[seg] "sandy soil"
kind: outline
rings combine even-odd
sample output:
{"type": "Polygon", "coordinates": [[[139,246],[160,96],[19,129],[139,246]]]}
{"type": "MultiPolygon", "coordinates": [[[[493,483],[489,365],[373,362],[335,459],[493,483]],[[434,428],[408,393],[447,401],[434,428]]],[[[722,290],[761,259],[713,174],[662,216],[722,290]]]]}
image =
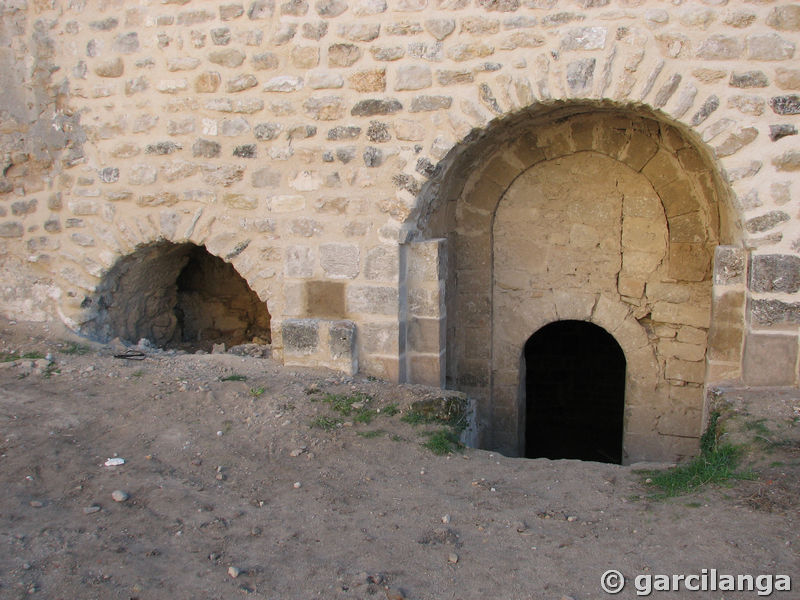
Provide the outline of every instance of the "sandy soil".
{"type": "MultiPolygon", "coordinates": [[[[800,451],[795,443],[772,444],[759,466],[760,479],[667,500],[648,499],[652,491],[635,468],[585,462],[513,459],[476,449],[439,457],[421,445],[430,426],[412,426],[384,411],[393,402],[403,409],[432,390],[337,375],[331,371],[282,368],[270,359],[151,352],[141,361],[114,358],[112,347],[93,346],[87,354],[75,353],[67,332],[0,322],[0,351],[51,353],[54,362],[21,360],[0,365],[0,597],[152,599],[309,598],[509,599],[576,600],[611,598],[600,589],[601,573],[618,568],[629,580],[617,598],[637,598],[633,578],[638,575],[696,573],[705,568],[727,573],[792,575],[794,589],[772,597],[800,599],[800,451]],[[385,409],[369,424],[346,424],[331,431],[309,427],[316,418],[336,416],[319,398],[326,393],[368,393],[370,407],[385,409]],[[110,457],[125,458],[122,466],[103,466],[110,457]],[[130,496],[120,503],[111,498],[116,489],[130,496]],[[220,381],[232,375],[246,376],[243,381],[220,381]]],[[[653,592],[662,598],[756,598],[756,593],[653,592]]],[[[787,411],[800,404],[796,393],[781,392],[787,411]]],[[[746,390],[737,392],[755,407],[766,398],[746,390]]]]}

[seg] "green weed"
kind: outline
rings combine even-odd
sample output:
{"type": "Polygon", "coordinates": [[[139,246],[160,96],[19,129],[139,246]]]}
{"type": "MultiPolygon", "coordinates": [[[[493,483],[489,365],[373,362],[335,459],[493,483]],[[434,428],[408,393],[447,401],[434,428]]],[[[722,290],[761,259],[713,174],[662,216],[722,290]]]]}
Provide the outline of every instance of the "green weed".
{"type": "Polygon", "coordinates": [[[371,431],[357,432],[360,437],[367,439],[371,439],[383,436],[386,432],[383,430],[369,430],[371,431]]]}
{"type": "Polygon", "coordinates": [[[228,376],[222,377],[221,376],[219,380],[222,382],[231,381],[245,381],[247,380],[247,376],[239,374],[233,374],[228,376]]]}
{"type": "Polygon", "coordinates": [[[754,479],[754,474],[750,472],[741,472],[737,470],[744,450],[741,447],[719,443],[719,412],[713,412],[710,418],[708,427],[701,439],[701,454],[689,462],[664,471],[647,471],[651,485],[662,490],[652,498],[668,498],[693,492],[708,484],[725,484],[731,480],[754,479]]]}
{"type": "Polygon", "coordinates": [[[65,347],[60,350],[61,353],[69,355],[83,355],[88,354],[92,349],[87,345],[74,342],[68,342],[65,347]]]}
{"type": "Polygon", "coordinates": [[[445,455],[453,452],[460,451],[463,447],[460,443],[457,434],[450,429],[442,429],[428,433],[429,438],[427,442],[423,443],[422,445],[437,455],[445,455]]]}
{"type": "Polygon", "coordinates": [[[330,431],[337,428],[342,424],[342,420],[338,418],[334,418],[322,416],[319,416],[312,421],[310,425],[311,428],[317,428],[322,429],[326,431],[330,431]]]}
{"type": "Polygon", "coordinates": [[[390,417],[399,413],[400,411],[398,406],[396,403],[392,403],[379,410],[382,414],[390,417]]]}
{"type": "Polygon", "coordinates": [[[265,388],[263,387],[254,388],[256,387],[249,389],[249,395],[255,398],[259,397],[265,393],[265,388]]]}

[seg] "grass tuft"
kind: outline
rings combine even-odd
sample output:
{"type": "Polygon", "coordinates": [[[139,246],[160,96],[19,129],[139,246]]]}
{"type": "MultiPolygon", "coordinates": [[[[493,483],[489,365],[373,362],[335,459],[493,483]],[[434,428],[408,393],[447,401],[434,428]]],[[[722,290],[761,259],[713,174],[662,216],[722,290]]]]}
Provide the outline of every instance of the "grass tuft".
{"type": "Polygon", "coordinates": [[[459,440],[458,435],[451,429],[441,429],[428,433],[429,440],[421,445],[437,455],[445,455],[454,452],[460,451],[463,447],[459,440]]]}
{"type": "Polygon", "coordinates": [[[322,429],[325,431],[330,431],[337,428],[342,424],[342,420],[338,418],[334,418],[322,416],[319,416],[312,421],[310,425],[311,428],[317,428],[322,429]]]}
{"type": "Polygon", "coordinates": [[[668,498],[690,493],[710,484],[725,484],[731,480],[754,479],[754,473],[747,471],[743,472],[738,470],[743,452],[742,447],[719,443],[720,431],[719,421],[720,413],[715,411],[710,417],[708,427],[700,440],[701,454],[691,461],[664,471],[646,471],[651,485],[662,490],[652,498],[668,498]]]}
{"type": "Polygon", "coordinates": [[[65,347],[60,350],[61,353],[69,355],[80,355],[80,356],[88,354],[92,349],[87,345],[74,342],[68,342],[65,347]]]}
{"type": "Polygon", "coordinates": [[[233,374],[228,376],[222,377],[221,376],[219,380],[222,382],[233,381],[245,381],[247,380],[247,376],[239,374],[233,374]]]}

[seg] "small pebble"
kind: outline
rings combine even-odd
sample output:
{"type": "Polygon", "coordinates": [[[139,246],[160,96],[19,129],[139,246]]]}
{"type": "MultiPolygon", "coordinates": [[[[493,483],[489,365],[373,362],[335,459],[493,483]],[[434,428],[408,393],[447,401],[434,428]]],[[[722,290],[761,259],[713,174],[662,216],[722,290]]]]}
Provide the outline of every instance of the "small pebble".
{"type": "Polygon", "coordinates": [[[577,517],[575,516],[568,516],[567,519],[568,522],[573,522],[577,520],[577,517]]]}
{"type": "Polygon", "coordinates": [[[228,575],[233,578],[237,578],[240,575],[241,571],[239,568],[232,566],[228,568],[228,575]]]}
{"type": "Polygon", "coordinates": [[[29,502],[30,506],[34,508],[40,508],[44,506],[44,503],[40,501],[34,500],[33,500],[29,502]]]}
{"type": "Polygon", "coordinates": [[[123,502],[129,499],[130,495],[126,492],[121,490],[114,490],[111,495],[113,500],[117,502],[123,502]]]}
{"type": "Polygon", "coordinates": [[[98,512],[101,510],[101,507],[97,505],[91,505],[93,506],[84,507],[83,509],[83,513],[86,514],[90,514],[98,512]]]}
{"type": "Polygon", "coordinates": [[[442,523],[445,524],[449,524],[451,520],[451,516],[449,514],[445,514],[441,519],[442,523]]]}
{"type": "Polygon", "coordinates": [[[293,485],[293,486],[295,489],[299,489],[302,485],[301,482],[295,482],[293,485]]]}
{"type": "Polygon", "coordinates": [[[458,562],[459,558],[457,554],[455,553],[450,553],[448,557],[448,562],[454,564],[458,562]]]}
{"type": "Polygon", "coordinates": [[[305,447],[300,447],[302,448],[297,448],[291,451],[290,454],[291,457],[295,457],[299,456],[304,453],[306,449],[305,447]]]}

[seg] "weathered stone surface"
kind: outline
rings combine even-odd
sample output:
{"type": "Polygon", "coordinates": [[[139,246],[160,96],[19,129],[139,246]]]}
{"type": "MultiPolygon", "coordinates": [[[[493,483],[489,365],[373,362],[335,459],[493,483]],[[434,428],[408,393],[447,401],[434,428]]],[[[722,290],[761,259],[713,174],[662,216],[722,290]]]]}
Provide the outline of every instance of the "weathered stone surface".
{"type": "Polygon", "coordinates": [[[233,156],[241,158],[255,158],[257,155],[257,146],[254,144],[243,144],[235,147],[233,151],[233,156]]]}
{"type": "Polygon", "coordinates": [[[719,246],[715,249],[714,266],[714,283],[717,285],[730,285],[743,284],[746,264],[746,256],[744,250],[740,248],[731,246],[719,246]]]}
{"type": "Polygon", "coordinates": [[[452,97],[448,96],[434,96],[422,95],[413,97],[409,111],[410,113],[441,110],[445,110],[450,108],[452,104],[452,97]]]}
{"type": "Polygon", "coordinates": [[[384,158],[383,153],[379,148],[371,147],[367,147],[364,151],[362,156],[366,167],[379,167],[383,162],[384,158]]]}
{"type": "Polygon", "coordinates": [[[800,95],[785,95],[770,98],[769,103],[770,106],[775,113],[781,115],[789,115],[800,114],[800,95]]]}
{"type": "Polygon", "coordinates": [[[397,307],[398,296],[396,288],[388,287],[371,286],[349,285],[346,291],[346,310],[350,313],[357,313],[391,315],[396,313],[397,307]]]}
{"type": "Polygon", "coordinates": [[[383,143],[391,140],[391,135],[389,132],[387,124],[379,121],[371,121],[367,130],[366,135],[367,139],[374,143],[383,143]]]}
{"type": "Polygon", "coordinates": [[[791,69],[780,67],[775,69],[775,83],[778,88],[785,90],[800,90],[800,69],[791,69]]]}
{"type": "Polygon", "coordinates": [[[796,126],[791,124],[777,124],[775,125],[770,125],[770,140],[774,142],[784,137],[790,136],[799,134],[796,126]]]}
{"type": "Polygon", "coordinates": [[[443,59],[443,44],[440,42],[435,42],[431,44],[424,42],[412,42],[408,44],[408,56],[430,62],[441,62],[443,59]]]}
{"type": "Polygon", "coordinates": [[[139,164],[133,166],[129,172],[128,183],[132,185],[147,185],[155,182],[157,178],[157,171],[155,167],[147,164],[139,164]]]}
{"type": "Polygon", "coordinates": [[[234,3],[220,5],[219,8],[220,20],[225,21],[233,20],[238,18],[244,14],[244,9],[242,4],[234,3]]]}
{"type": "Polygon", "coordinates": [[[456,71],[448,70],[440,70],[436,72],[437,82],[443,86],[466,84],[474,82],[474,75],[471,71],[463,70],[456,71]]]}
{"type": "Polygon", "coordinates": [[[796,150],[790,150],[777,157],[773,158],[772,163],[778,171],[792,172],[800,170],[800,151],[796,150]]]}
{"type": "Polygon", "coordinates": [[[307,86],[312,89],[337,89],[342,88],[344,84],[344,80],[341,74],[329,72],[311,72],[307,74],[307,86]]]}
{"type": "Polygon", "coordinates": [[[584,93],[592,88],[594,71],[596,63],[596,59],[592,58],[575,60],[568,64],[566,78],[570,93],[574,95],[584,93]]]}
{"type": "Polygon", "coordinates": [[[352,23],[343,23],[338,26],[337,33],[339,36],[351,41],[364,42],[369,42],[375,40],[380,34],[380,24],[371,24],[356,22],[352,23]]]}
{"type": "Polygon", "coordinates": [[[219,143],[201,138],[194,143],[192,147],[192,154],[196,157],[215,158],[220,155],[221,147],[219,143]]]}
{"type": "Polygon", "coordinates": [[[226,91],[229,93],[237,93],[249,89],[258,85],[258,79],[252,74],[243,74],[228,81],[226,85],[226,91]]]}
{"type": "Polygon", "coordinates": [[[301,37],[311,40],[319,41],[328,33],[328,22],[320,21],[315,23],[304,23],[302,29],[301,37]]]}
{"type": "Polygon", "coordinates": [[[291,57],[293,66],[299,69],[310,69],[318,66],[320,58],[319,48],[312,46],[297,46],[292,50],[291,57]]]}
{"type": "Polygon", "coordinates": [[[327,277],[334,279],[353,279],[360,273],[360,251],[358,246],[352,244],[330,243],[320,245],[320,264],[327,277]]]}
{"type": "Polygon", "coordinates": [[[177,160],[160,165],[160,172],[163,179],[168,182],[172,182],[189,177],[198,172],[198,166],[197,164],[186,161],[177,160]]]}
{"type": "Polygon", "coordinates": [[[711,36],[702,42],[696,53],[696,57],[705,60],[730,60],[739,58],[744,53],[744,45],[739,38],[720,34],[716,34],[711,36]]]}
{"type": "Polygon", "coordinates": [[[369,99],[360,101],[355,104],[351,111],[351,116],[367,116],[388,115],[396,113],[403,109],[402,105],[398,100],[389,98],[390,99],[369,99]]]}
{"type": "Polygon", "coordinates": [[[323,97],[313,97],[308,99],[303,103],[303,107],[307,115],[316,120],[328,121],[340,119],[344,114],[345,110],[342,97],[336,96],[325,96],[323,97]]]}
{"type": "Polygon", "coordinates": [[[264,20],[272,17],[274,13],[274,0],[254,0],[249,6],[247,13],[250,20],[264,20]]]}
{"type": "Polygon", "coordinates": [[[177,19],[177,25],[193,25],[205,22],[213,19],[214,15],[209,12],[201,10],[195,10],[191,11],[187,11],[179,13],[177,19]]]}
{"type": "Polygon", "coordinates": [[[581,27],[568,30],[561,40],[561,48],[564,50],[591,50],[602,49],[606,46],[607,28],[603,27],[581,27]]]}
{"type": "Polygon", "coordinates": [[[774,7],[768,15],[766,23],[775,29],[785,31],[800,31],[800,6],[795,4],[787,5],[774,7]]]}
{"type": "Polygon", "coordinates": [[[265,84],[263,90],[267,92],[292,92],[303,88],[304,82],[302,77],[296,76],[282,75],[269,79],[265,84]]]}
{"type": "Polygon", "coordinates": [[[442,41],[452,34],[455,29],[455,20],[450,18],[433,18],[425,21],[424,24],[425,29],[438,41],[442,41]]]}
{"type": "Polygon", "coordinates": [[[395,61],[401,59],[405,54],[405,49],[401,46],[384,47],[378,46],[373,46],[370,51],[374,59],[380,61],[395,61]]]}
{"type": "Polygon", "coordinates": [[[722,157],[729,156],[736,153],[745,146],[753,142],[758,137],[758,129],[754,127],[747,127],[732,133],[719,145],[715,148],[715,152],[718,157],[722,157]]]}
{"type": "Polygon", "coordinates": [[[117,57],[118,58],[105,61],[97,64],[94,69],[95,74],[101,77],[110,78],[114,78],[121,77],[124,72],[124,63],[121,58],[117,57]]]}
{"type": "Polygon", "coordinates": [[[447,57],[457,62],[461,62],[478,58],[483,58],[494,54],[494,47],[483,43],[475,42],[469,43],[462,43],[451,46],[446,52],[447,57]]]}
{"type": "Polygon", "coordinates": [[[233,137],[241,135],[250,131],[250,126],[247,120],[241,117],[223,120],[220,127],[220,134],[227,137],[233,137]]]}
{"type": "Polygon", "coordinates": [[[317,0],[315,3],[315,10],[321,17],[328,18],[336,17],[344,13],[348,8],[348,3],[344,0],[317,0]]]}
{"type": "Polygon", "coordinates": [[[367,93],[372,92],[380,92],[385,91],[386,85],[386,70],[382,68],[368,70],[355,72],[348,79],[351,88],[359,92],[367,93]]]}
{"type": "Polygon", "coordinates": [[[231,30],[227,27],[213,28],[210,33],[211,35],[212,43],[219,46],[228,45],[231,40],[231,30]]]}
{"type": "Polygon", "coordinates": [[[339,126],[333,128],[328,131],[327,136],[327,140],[342,140],[357,139],[361,133],[361,128],[356,126],[339,126]]]}
{"type": "Polygon", "coordinates": [[[363,53],[360,47],[353,44],[345,43],[332,44],[328,49],[328,67],[347,67],[351,66],[361,59],[363,53]]]}
{"type": "Polygon", "coordinates": [[[749,332],[746,339],[743,363],[743,379],[745,384],[756,386],[795,385],[797,381],[797,365],[798,344],[796,335],[784,335],[760,334],[749,332]]]}
{"type": "Polygon", "coordinates": [[[255,54],[250,58],[254,69],[259,70],[276,70],[279,66],[279,60],[276,54],[272,52],[265,52],[261,53],[255,54]]]}
{"type": "Polygon", "coordinates": [[[227,187],[243,179],[245,168],[239,165],[229,165],[215,166],[207,165],[203,167],[203,181],[207,184],[213,186],[218,186],[227,187]]]}
{"type": "Polygon", "coordinates": [[[746,58],[750,60],[769,61],[777,61],[790,59],[794,56],[795,50],[795,44],[784,39],[777,34],[749,35],[746,40],[746,58]]]}
{"type": "Polygon", "coordinates": [[[418,90],[432,86],[432,73],[430,68],[418,65],[407,65],[401,66],[396,70],[396,77],[394,89],[398,91],[405,90],[418,90]]]}
{"type": "Polygon", "coordinates": [[[139,44],[138,35],[135,31],[116,36],[112,45],[112,51],[123,54],[131,54],[137,52],[139,49],[139,44]]]}
{"type": "Polygon", "coordinates": [[[219,73],[215,72],[206,72],[197,76],[194,82],[194,88],[197,93],[213,93],[217,91],[221,83],[221,77],[219,73]]]}
{"type": "Polygon", "coordinates": [[[757,88],[766,87],[770,84],[768,78],[763,71],[757,71],[735,72],[735,71],[731,73],[729,85],[732,87],[741,88],[757,88]]]}
{"type": "Polygon", "coordinates": [[[764,113],[766,106],[766,101],[759,96],[745,95],[736,95],[728,98],[728,106],[736,109],[745,114],[749,114],[757,116],[764,113]]]}
{"type": "Polygon", "coordinates": [[[235,49],[226,49],[224,50],[218,50],[211,52],[208,56],[209,61],[215,64],[230,68],[234,68],[239,66],[244,62],[245,56],[243,53],[235,49]]]}
{"type": "Polygon", "coordinates": [[[766,231],[775,227],[781,223],[788,221],[790,218],[788,214],[782,211],[772,211],[760,216],[752,218],[745,222],[745,229],[750,233],[758,233],[766,231]]]}
{"type": "Polygon", "coordinates": [[[315,319],[285,319],[282,325],[282,335],[284,348],[284,352],[291,354],[308,354],[316,352],[319,344],[319,322],[315,319]]]}
{"type": "Polygon", "coordinates": [[[0,224],[0,238],[12,238],[23,237],[25,230],[21,222],[13,221],[6,221],[1,223],[0,224]]]}
{"type": "Polygon", "coordinates": [[[188,83],[186,79],[167,79],[163,80],[160,80],[156,88],[159,92],[167,94],[175,94],[184,91],[188,88],[188,83]]]}
{"type": "Polygon", "coordinates": [[[790,255],[771,254],[753,256],[750,277],[750,289],[755,292],[776,292],[793,294],[800,290],[800,257],[790,255]]]}
{"type": "Polygon", "coordinates": [[[692,118],[691,123],[693,126],[697,126],[706,120],[719,106],[719,99],[716,95],[712,95],[705,101],[701,107],[692,118]]]}

